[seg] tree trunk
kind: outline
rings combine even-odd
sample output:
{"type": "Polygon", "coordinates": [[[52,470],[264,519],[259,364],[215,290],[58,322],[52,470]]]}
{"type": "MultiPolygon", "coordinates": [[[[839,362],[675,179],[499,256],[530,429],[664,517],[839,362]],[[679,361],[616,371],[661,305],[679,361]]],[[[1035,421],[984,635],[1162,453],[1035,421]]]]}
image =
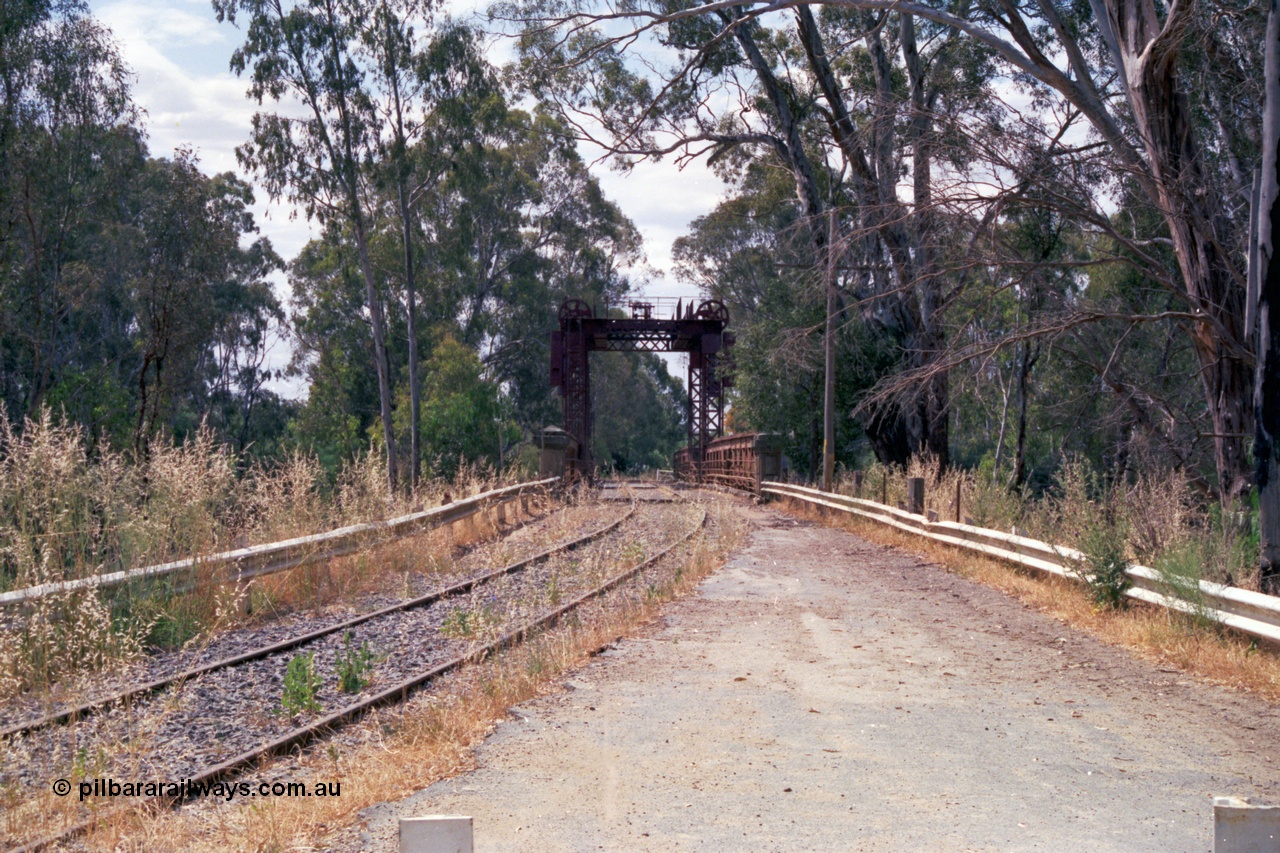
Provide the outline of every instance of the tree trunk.
{"type": "Polygon", "coordinates": [[[826,309],[824,336],[824,380],[822,490],[831,491],[833,484],[835,445],[835,359],[834,336],[836,289],[836,213],[832,208],[828,213],[827,267],[825,271],[826,309]]]}
{"type": "MultiPolygon", "coordinates": [[[[918,273],[914,285],[917,295],[919,320],[913,367],[926,367],[945,349],[945,338],[939,315],[939,275],[933,249],[934,217],[931,179],[933,150],[932,98],[926,94],[926,74],[917,49],[913,16],[903,14],[900,27],[904,61],[910,88],[911,119],[909,128],[912,156],[914,238],[913,247],[918,273]]],[[[923,440],[922,449],[937,465],[940,474],[949,465],[949,380],[946,372],[935,370],[927,381],[922,398],[923,440]]]]}
{"type": "Polygon", "coordinates": [[[1270,0],[1265,45],[1265,91],[1261,173],[1254,205],[1256,251],[1250,253],[1249,288],[1256,293],[1257,360],[1254,392],[1256,480],[1258,490],[1261,549],[1260,587],[1263,592],[1280,595],[1280,421],[1280,252],[1275,251],[1280,243],[1280,77],[1280,0],[1270,0]]]}
{"type": "Polygon", "coordinates": [[[1026,470],[1025,451],[1027,428],[1027,415],[1029,403],[1029,376],[1038,357],[1038,350],[1033,354],[1029,342],[1024,341],[1021,346],[1018,370],[1017,392],[1018,396],[1018,406],[1015,454],[1013,473],[1011,483],[1015,488],[1023,486],[1026,480],[1026,470]]]}
{"type": "Polygon", "coordinates": [[[1221,248],[1227,244],[1218,193],[1205,176],[1190,117],[1190,108],[1178,85],[1177,64],[1187,15],[1191,14],[1192,4],[1174,4],[1163,22],[1153,0],[1091,0],[1101,31],[1117,65],[1147,157],[1149,176],[1138,175],[1165,219],[1184,280],[1188,305],[1205,316],[1192,324],[1192,340],[1200,368],[1201,381],[1212,426],[1220,495],[1228,503],[1248,490],[1251,478],[1244,439],[1253,429],[1252,387],[1254,379],[1243,323],[1246,295],[1221,248]]]}
{"type": "Polygon", "coordinates": [[[912,447],[907,428],[907,420],[897,408],[890,404],[877,404],[867,408],[867,413],[862,423],[877,459],[883,464],[897,467],[906,466],[912,457],[912,447]]]}
{"type": "Polygon", "coordinates": [[[399,488],[395,438],[392,417],[392,403],[388,361],[385,343],[384,320],[380,298],[376,288],[363,222],[360,217],[353,217],[353,230],[357,245],[360,264],[366,287],[366,292],[375,347],[375,358],[379,389],[380,413],[387,456],[387,474],[390,489],[393,495],[399,488]]]}
{"type": "MultiPolygon", "coordinates": [[[[876,28],[868,28],[868,40],[877,87],[871,159],[864,148],[825,49],[816,20],[807,5],[796,8],[798,35],[829,111],[831,132],[853,173],[853,186],[864,227],[874,231],[884,246],[896,279],[896,294],[883,296],[896,331],[904,342],[906,369],[922,368],[941,351],[945,343],[937,314],[937,273],[929,243],[931,228],[931,108],[925,93],[925,74],[916,49],[913,19],[908,15],[902,16],[903,49],[911,85],[910,137],[913,161],[913,210],[909,212],[897,197],[897,165],[893,149],[893,100],[891,63],[876,28]]],[[[903,426],[913,454],[925,452],[945,468],[949,457],[949,381],[944,371],[926,379],[917,403],[908,410],[894,409],[910,421],[903,426]]],[[[867,431],[885,426],[886,409],[866,421],[867,431]]]]}
{"type": "Polygon", "coordinates": [[[416,489],[421,475],[420,428],[421,411],[416,300],[415,273],[412,245],[412,226],[411,211],[407,200],[405,184],[402,175],[398,188],[404,247],[404,260],[407,303],[407,320],[411,421],[409,480],[410,488],[416,489]]]}

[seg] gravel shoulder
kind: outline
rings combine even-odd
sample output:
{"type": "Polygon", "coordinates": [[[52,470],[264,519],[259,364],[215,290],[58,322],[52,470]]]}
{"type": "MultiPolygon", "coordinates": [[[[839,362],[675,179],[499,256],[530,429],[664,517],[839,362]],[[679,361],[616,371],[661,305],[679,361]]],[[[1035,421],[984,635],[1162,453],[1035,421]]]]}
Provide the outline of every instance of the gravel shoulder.
{"type": "Polygon", "coordinates": [[[769,510],[742,507],[752,531],[746,544],[691,597],[670,606],[661,622],[645,635],[623,641],[569,679],[563,691],[519,706],[480,748],[477,770],[432,786],[400,802],[366,809],[363,849],[394,850],[397,817],[432,814],[474,815],[477,850],[1211,850],[1211,796],[1230,794],[1280,801],[1278,709],[1252,695],[1191,681],[1104,645],[999,593],[907,555],[769,510]]]}

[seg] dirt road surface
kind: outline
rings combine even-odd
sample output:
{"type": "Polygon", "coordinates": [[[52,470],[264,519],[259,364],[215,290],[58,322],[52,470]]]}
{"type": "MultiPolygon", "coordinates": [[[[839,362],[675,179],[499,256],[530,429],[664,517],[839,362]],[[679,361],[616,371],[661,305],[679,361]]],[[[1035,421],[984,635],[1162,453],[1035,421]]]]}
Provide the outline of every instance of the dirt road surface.
{"type": "Polygon", "coordinates": [[[1093,640],[992,590],[840,531],[797,521],[776,511],[743,507],[752,530],[745,545],[691,597],[673,605],[649,635],[624,641],[569,679],[564,692],[521,705],[480,748],[478,769],[395,803],[366,809],[362,848],[394,850],[398,816],[472,814],[478,851],[1048,850],[1212,850],[1212,795],[1230,794],[1280,801],[1278,718],[1276,708],[1246,694],[1197,683],[1093,640]]]}

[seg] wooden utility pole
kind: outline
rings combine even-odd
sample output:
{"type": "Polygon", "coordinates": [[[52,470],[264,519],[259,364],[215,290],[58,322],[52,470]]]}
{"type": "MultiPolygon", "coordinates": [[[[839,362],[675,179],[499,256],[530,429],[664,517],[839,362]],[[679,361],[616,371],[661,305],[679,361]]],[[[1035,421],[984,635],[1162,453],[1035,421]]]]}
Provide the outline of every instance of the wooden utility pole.
{"type": "Polygon", "coordinates": [[[835,403],[835,350],[834,345],[836,257],[836,212],[833,206],[828,211],[828,237],[826,247],[826,267],[825,274],[826,296],[826,314],[824,346],[824,400],[823,423],[823,466],[822,489],[830,492],[833,486],[835,441],[834,407],[835,403]]]}

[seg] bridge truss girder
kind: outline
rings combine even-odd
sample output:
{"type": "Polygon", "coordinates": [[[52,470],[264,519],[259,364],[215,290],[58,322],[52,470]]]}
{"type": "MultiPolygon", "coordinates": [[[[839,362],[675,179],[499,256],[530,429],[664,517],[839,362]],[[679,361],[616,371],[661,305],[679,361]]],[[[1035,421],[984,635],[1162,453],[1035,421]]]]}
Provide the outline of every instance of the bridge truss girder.
{"type": "Polygon", "coordinates": [[[595,351],[689,352],[687,409],[688,445],[692,462],[700,470],[709,443],[724,431],[724,392],[732,384],[724,373],[735,336],[725,331],[729,318],[725,305],[713,300],[679,305],[668,320],[653,317],[653,306],[646,302],[632,303],[632,317],[595,317],[593,308],[580,300],[568,300],[559,311],[560,329],[552,333],[550,383],[562,391],[565,430],[578,446],[577,458],[566,457],[566,475],[590,477],[594,469],[591,447],[593,413],[590,394],[589,353],[595,351]]]}

